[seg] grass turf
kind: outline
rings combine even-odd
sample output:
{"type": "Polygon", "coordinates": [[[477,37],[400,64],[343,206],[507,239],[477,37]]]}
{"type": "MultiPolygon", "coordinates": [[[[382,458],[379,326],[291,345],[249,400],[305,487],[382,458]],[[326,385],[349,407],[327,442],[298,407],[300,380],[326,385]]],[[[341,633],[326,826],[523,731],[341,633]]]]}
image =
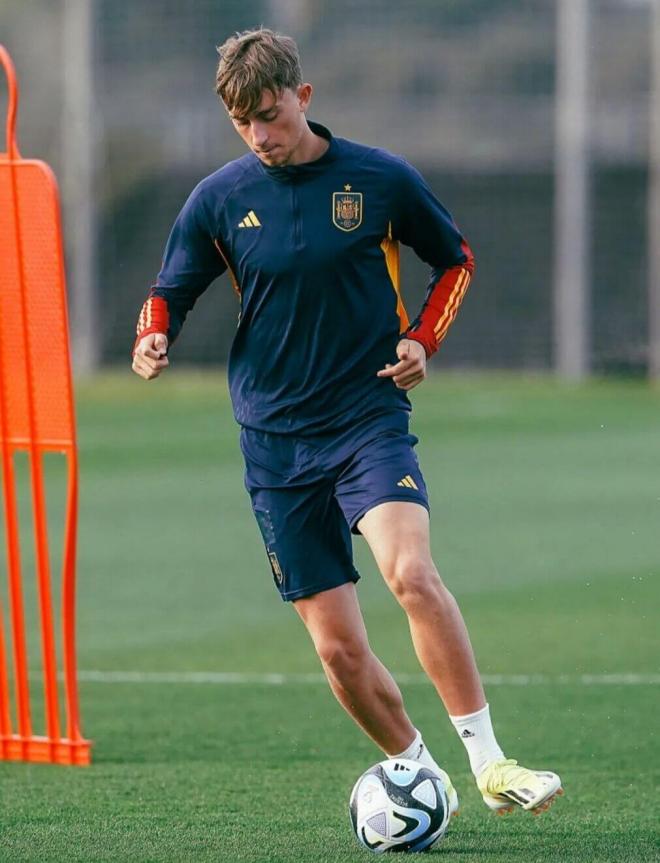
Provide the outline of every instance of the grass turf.
{"type": "MultiPolygon", "coordinates": [[[[660,554],[659,393],[639,383],[598,383],[573,389],[542,379],[436,376],[415,392],[414,432],[420,436],[419,454],[432,497],[435,558],[465,612],[483,673],[562,675],[656,672],[654,652],[660,554]]],[[[342,713],[323,685],[84,684],[82,690],[84,729],[95,741],[94,764],[88,771],[29,765],[0,765],[0,860],[33,861],[348,861],[370,859],[357,845],[349,828],[345,805],[353,781],[379,754],[342,713]]],[[[79,666],[86,669],[316,672],[318,665],[296,615],[276,595],[243,487],[236,435],[221,377],[174,373],[152,385],[111,375],[79,388],[82,483],[79,567],[79,666]]],[[[486,811],[473,786],[461,747],[429,686],[403,686],[409,711],[438,759],[454,777],[461,797],[461,813],[438,851],[465,862],[492,860],[658,860],[652,798],[657,785],[656,686],[581,685],[572,682],[492,687],[487,693],[505,750],[525,763],[559,770],[567,793],[546,816],[497,818],[486,811]]],[[[404,621],[359,540],[355,550],[362,577],[360,592],[374,648],[394,671],[418,672],[404,621]]],[[[62,469],[55,457],[47,464],[54,536],[60,535],[62,469]]],[[[26,527],[24,553],[28,582],[31,568],[26,527]]],[[[32,642],[33,666],[38,667],[38,644],[32,642]]]]}

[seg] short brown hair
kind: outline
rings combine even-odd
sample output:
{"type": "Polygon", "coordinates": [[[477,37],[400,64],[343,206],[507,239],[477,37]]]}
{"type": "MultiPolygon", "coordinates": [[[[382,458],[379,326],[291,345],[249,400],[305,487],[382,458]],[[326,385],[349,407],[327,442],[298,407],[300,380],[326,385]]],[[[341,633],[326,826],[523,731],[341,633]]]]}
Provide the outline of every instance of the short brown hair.
{"type": "Polygon", "coordinates": [[[216,77],[216,92],[227,108],[239,116],[246,116],[257,109],[264,91],[272,91],[275,95],[285,89],[296,89],[302,82],[302,74],[297,46],[293,39],[265,28],[258,28],[237,33],[217,49],[220,56],[216,77]]]}

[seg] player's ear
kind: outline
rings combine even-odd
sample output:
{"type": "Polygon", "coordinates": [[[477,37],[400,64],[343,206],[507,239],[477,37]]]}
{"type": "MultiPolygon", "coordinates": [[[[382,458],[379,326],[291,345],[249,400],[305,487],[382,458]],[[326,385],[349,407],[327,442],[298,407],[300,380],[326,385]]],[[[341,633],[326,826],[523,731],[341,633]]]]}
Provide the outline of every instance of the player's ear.
{"type": "Polygon", "coordinates": [[[310,104],[313,92],[313,88],[311,84],[307,83],[303,83],[298,87],[297,96],[301,112],[306,112],[306,111],[310,104]]]}

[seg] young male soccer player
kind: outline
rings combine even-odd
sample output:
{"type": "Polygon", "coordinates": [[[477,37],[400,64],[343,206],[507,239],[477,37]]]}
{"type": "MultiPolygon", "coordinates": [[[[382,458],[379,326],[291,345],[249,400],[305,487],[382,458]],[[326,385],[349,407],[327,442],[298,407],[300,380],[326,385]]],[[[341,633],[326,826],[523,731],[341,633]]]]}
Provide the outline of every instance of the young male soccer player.
{"type": "MultiPolygon", "coordinates": [[[[407,615],[417,656],[437,691],[466,750],[480,791],[489,808],[543,811],[561,790],[557,774],[527,769],[504,757],[496,740],[465,624],[454,598],[442,582],[430,554],[427,490],[413,448],[418,440],[407,431],[411,406],[405,393],[424,380],[427,360],[437,349],[458,310],[474,269],[471,251],[449,215],[414,168],[400,157],[333,136],[328,129],[306,120],[313,87],[303,81],[296,45],[291,39],[261,28],[229,38],[220,49],[216,91],[250,152],[216,171],[195,187],[172,228],[160,273],[140,314],[132,369],[148,381],[168,367],[168,350],[199,295],[226,270],[240,299],[241,315],[229,358],[229,384],[246,467],[246,483],[278,589],[285,600],[292,601],[310,634],[334,694],[356,723],[391,757],[413,758],[439,770],[406,712],[396,682],[370,649],[355,589],[359,577],[352,563],[351,532],[365,537],[386,582],[407,615]],[[413,323],[408,320],[398,289],[398,242],[407,244],[433,269],[425,301],[413,323]]],[[[457,795],[446,776],[452,810],[458,807],[457,795]]]]}

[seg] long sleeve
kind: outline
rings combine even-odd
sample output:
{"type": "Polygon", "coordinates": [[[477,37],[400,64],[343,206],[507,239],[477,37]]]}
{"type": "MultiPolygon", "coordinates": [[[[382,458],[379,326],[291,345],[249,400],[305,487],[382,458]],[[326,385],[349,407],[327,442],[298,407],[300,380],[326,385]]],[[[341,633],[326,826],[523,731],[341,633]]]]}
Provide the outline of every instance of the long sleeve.
{"type": "Polygon", "coordinates": [[[225,271],[226,265],[216,245],[198,186],[192,193],[175,221],[166,245],[162,265],[155,284],[151,288],[139,316],[136,342],[153,332],[162,332],[167,335],[169,344],[177,337],[188,313],[211,282],[225,271]]]}
{"type": "Polygon", "coordinates": [[[467,290],[474,268],[474,258],[468,244],[461,234],[448,211],[441,205],[419,173],[405,162],[405,169],[399,189],[399,206],[400,220],[396,228],[399,240],[411,247],[420,258],[431,266],[431,274],[423,306],[402,337],[411,338],[421,343],[429,357],[437,350],[455,317],[467,290]]]}

